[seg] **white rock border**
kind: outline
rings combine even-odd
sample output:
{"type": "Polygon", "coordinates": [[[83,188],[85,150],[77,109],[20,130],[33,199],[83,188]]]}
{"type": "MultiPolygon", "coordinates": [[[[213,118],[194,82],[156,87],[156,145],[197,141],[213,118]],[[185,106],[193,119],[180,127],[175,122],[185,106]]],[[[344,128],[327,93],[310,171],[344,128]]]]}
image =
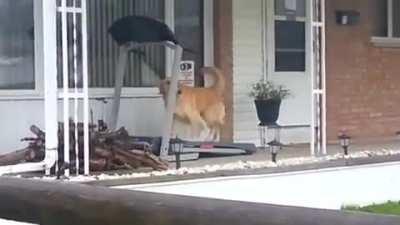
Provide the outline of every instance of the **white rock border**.
{"type": "MultiPolygon", "coordinates": [[[[275,163],[268,161],[241,161],[223,164],[209,165],[198,167],[183,167],[177,170],[176,169],[172,169],[165,171],[159,171],[123,174],[103,174],[87,176],[80,175],[78,176],[72,176],[62,181],[67,182],[78,182],[76,183],[95,181],[116,180],[152,177],[171,176],[176,176],[192,174],[192,175],[201,174],[205,174],[220,171],[240,171],[252,169],[263,169],[280,167],[282,168],[291,166],[306,165],[326,162],[345,158],[348,159],[353,159],[370,158],[376,156],[383,156],[400,155],[400,150],[383,149],[381,150],[375,151],[370,150],[353,153],[346,156],[342,154],[329,155],[321,157],[302,157],[283,159],[275,163]]],[[[47,176],[43,177],[34,177],[31,179],[38,179],[50,181],[57,181],[56,177],[52,176],[47,176]]],[[[22,177],[21,175],[13,176],[14,177],[22,177]]]]}

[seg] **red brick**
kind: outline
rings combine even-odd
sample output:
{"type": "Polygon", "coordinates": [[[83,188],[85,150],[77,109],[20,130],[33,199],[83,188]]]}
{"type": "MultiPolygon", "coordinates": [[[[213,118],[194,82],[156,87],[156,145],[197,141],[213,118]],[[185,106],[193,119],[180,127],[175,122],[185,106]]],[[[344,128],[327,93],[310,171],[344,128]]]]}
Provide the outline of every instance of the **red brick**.
{"type": "Polygon", "coordinates": [[[343,129],[347,129],[348,134],[361,139],[375,137],[393,137],[396,131],[400,130],[400,49],[386,49],[374,47],[370,42],[370,38],[374,35],[374,31],[385,29],[382,25],[385,20],[384,1],[380,0],[335,0],[326,2],[327,13],[327,119],[328,139],[336,140],[338,132],[343,129]],[[335,13],[336,9],[352,9],[360,12],[360,22],[352,26],[340,26],[335,23],[335,13]]]}

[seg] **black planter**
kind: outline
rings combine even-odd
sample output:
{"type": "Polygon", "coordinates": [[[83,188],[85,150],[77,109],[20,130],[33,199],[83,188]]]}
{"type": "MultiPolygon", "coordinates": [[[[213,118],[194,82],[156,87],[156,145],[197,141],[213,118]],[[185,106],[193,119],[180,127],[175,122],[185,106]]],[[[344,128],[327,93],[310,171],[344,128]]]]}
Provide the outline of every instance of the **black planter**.
{"type": "Polygon", "coordinates": [[[255,100],[255,102],[257,113],[258,118],[260,122],[260,125],[271,125],[276,124],[276,122],[279,116],[279,112],[280,108],[281,100],[271,99],[267,99],[269,100],[255,100]]]}

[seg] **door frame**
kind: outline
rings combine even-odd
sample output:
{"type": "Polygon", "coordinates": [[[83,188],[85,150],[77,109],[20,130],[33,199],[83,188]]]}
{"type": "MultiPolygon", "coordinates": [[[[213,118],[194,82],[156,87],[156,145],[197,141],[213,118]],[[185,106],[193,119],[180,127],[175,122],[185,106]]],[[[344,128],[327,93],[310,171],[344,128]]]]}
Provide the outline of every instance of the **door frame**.
{"type": "MultiPolygon", "coordinates": [[[[305,25],[305,71],[289,71],[283,72],[279,71],[275,71],[275,17],[275,0],[263,0],[262,2],[263,32],[262,36],[263,44],[263,75],[262,79],[266,81],[271,80],[276,80],[283,76],[291,76],[297,79],[303,77],[307,82],[312,80],[311,77],[311,48],[312,42],[310,33],[307,31],[311,28],[310,11],[307,6],[308,2],[313,0],[306,0],[305,3],[305,10],[306,8],[305,17],[297,21],[304,21],[305,25]]],[[[302,119],[306,121],[299,121],[281,125],[288,127],[309,128],[312,120],[307,117],[307,118],[302,119]]],[[[311,98],[311,90],[309,90],[310,98],[302,96],[308,100],[312,99],[311,98]]]]}
{"type": "MultiPolygon", "coordinates": [[[[311,37],[307,31],[311,27],[311,22],[309,19],[309,11],[306,6],[306,15],[303,19],[297,21],[305,21],[305,38],[306,42],[305,49],[305,59],[306,59],[304,72],[290,72],[292,71],[284,72],[276,72],[275,69],[275,16],[275,0],[263,0],[263,32],[264,66],[264,79],[267,80],[269,76],[276,76],[283,73],[289,73],[294,76],[305,75],[309,74],[310,70],[310,66],[309,59],[311,55],[309,46],[311,45],[311,37]]],[[[310,0],[306,0],[306,4],[310,0]]]]}
{"type": "MultiPolygon", "coordinates": [[[[326,52],[325,25],[326,21],[325,8],[325,0],[305,0],[306,7],[305,28],[306,41],[305,46],[306,51],[305,58],[305,70],[304,75],[310,76],[311,88],[310,96],[311,102],[311,113],[310,117],[311,121],[309,125],[310,131],[310,147],[311,155],[323,155],[327,154],[327,141],[326,132],[327,128],[326,121],[326,52]],[[317,35],[314,31],[318,30],[317,35]]],[[[274,0],[263,0],[262,4],[263,29],[262,33],[263,43],[263,79],[267,80],[281,73],[275,71],[275,13],[274,0]]],[[[290,73],[295,76],[304,72],[282,72],[285,73],[290,73]]]]}

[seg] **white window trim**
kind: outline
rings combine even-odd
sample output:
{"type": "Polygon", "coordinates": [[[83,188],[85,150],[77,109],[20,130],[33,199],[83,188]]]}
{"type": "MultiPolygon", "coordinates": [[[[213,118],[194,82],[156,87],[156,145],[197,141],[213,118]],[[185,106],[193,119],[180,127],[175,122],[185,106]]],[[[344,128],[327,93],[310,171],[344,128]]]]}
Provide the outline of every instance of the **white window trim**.
{"type": "Polygon", "coordinates": [[[41,21],[42,13],[42,1],[33,1],[34,7],[33,11],[34,19],[34,64],[35,72],[34,70],[35,85],[35,89],[0,89],[0,100],[7,99],[26,99],[24,98],[32,99],[43,98],[44,90],[44,86],[43,63],[43,51],[42,20],[41,21]]]}
{"type": "MultiPolygon", "coordinates": [[[[12,100],[16,99],[25,100],[30,100],[43,99],[44,91],[44,81],[42,63],[43,65],[43,40],[41,31],[43,26],[41,22],[42,12],[41,1],[34,1],[34,16],[35,30],[35,55],[35,89],[29,90],[0,90],[0,100],[12,100]]],[[[204,64],[207,66],[214,66],[214,34],[213,29],[214,25],[213,10],[213,0],[204,0],[204,28],[203,26],[204,34],[204,40],[205,44],[203,49],[204,53],[204,64]]],[[[157,87],[124,87],[121,96],[123,98],[149,98],[160,97],[160,95],[157,87]]],[[[165,20],[172,30],[174,30],[174,8],[175,0],[165,0],[165,20]]],[[[114,89],[112,88],[89,88],[89,98],[96,98],[102,97],[106,98],[112,98],[114,89]]],[[[166,70],[168,74],[171,69],[174,53],[170,50],[166,50],[166,70]]],[[[62,96],[62,90],[60,90],[59,96],[62,96]]]]}
{"type": "Polygon", "coordinates": [[[393,4],[393,0],[387,0],[387,9],[388,13],[387,18],[387,28],[388,32],[387,36],[383,37],[377,37],[375,36],[371,37],[371,42],[372,42],[374,46],[379,47],[398,48],[400,47],[400,37],[393,37],[393,15],[394,11],[393,4]]]}
{"type": "Polygon", "coordinates": [[[204,46],[204,65],[207,66],[213,66],[215,65],[214,52],[214,5],[213,7],[214,1],[212,0],[204,0],[204,20],[203,22],[204,26],[203,30],[204,34],[204,46]]]}
{"type": "MultiPolygon", "coordinates": [[[[307,45],[309,37],[306,33],[306,43],[305,52],[306,62],[305,71],[276,71],[275,52],[275,20],[287,20],[287,18],[275,14],[275,1],[271,0],[264,0],[266,2],[262,9],[266,12],[264,16],[264,23],[263,27],[266,27],[265,33],[263,36],[265,44],[264,45],[264,53],[266,56],[264,60],[264,64],[267,68],[263,70],[268,73],[263,76],[264,80],[268,80],[268,76],[275,76],[279,77],[283,74],[289,74],[295,76],[302,76],[309,73],[309,69],[309,65],[308,67],[307,59],[310,53],[307,49],[307,45]]],[[[294,21],[304,22],[307,30],[307,26],[310,26],[310,21],[307,21],[307,8],[306,11],[306,17],[296,17],[294,21]]]]}

